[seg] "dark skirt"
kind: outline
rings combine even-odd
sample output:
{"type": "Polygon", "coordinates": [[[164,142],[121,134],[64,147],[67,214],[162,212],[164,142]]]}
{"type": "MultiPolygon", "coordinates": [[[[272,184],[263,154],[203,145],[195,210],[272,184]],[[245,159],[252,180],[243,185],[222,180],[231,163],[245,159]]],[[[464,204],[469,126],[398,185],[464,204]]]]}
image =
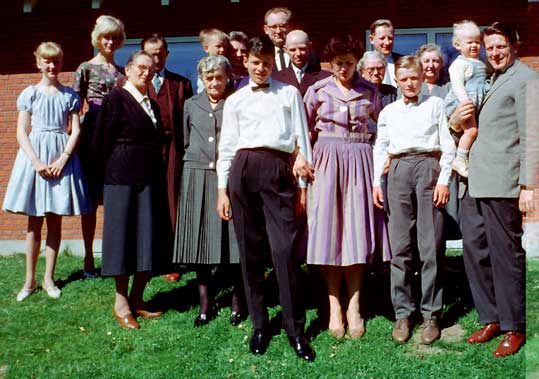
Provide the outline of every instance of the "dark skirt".
{"type": "Polygon", "coordinates": [[[166,225],[168,221],[168,215],[162,205],[166,201],[162,189],[155,185],[104,185],[104,212],[102,266],[102,276],[112,276],[142,272],[162,272],[167,271],[170,255],[167,259],[167,250],[166,225]]]}
{"type": "Polygon", "coordinates": [[[177,216],[176,229],[173,258],[173,263],[192,264],[216,264],[239,263],[239,253],[233,223],[221,220],[216,212],[217,196],[217,176],[215,171],[185,167],[183,171],[177,216]]]}
{"type": "Polygon", "coordinates": [[[91,147],[93,136],[97,120],[99,113],[99,109],[86,112],[81,123],[81,133],[77,147],[77,151],[87,185],[90,198],[95,210],[97,209],[97,205],[103,205],[103,189],[102,182],[98,181],[94,172],[95,166],[95,159],[92,158],[91,147]]]}

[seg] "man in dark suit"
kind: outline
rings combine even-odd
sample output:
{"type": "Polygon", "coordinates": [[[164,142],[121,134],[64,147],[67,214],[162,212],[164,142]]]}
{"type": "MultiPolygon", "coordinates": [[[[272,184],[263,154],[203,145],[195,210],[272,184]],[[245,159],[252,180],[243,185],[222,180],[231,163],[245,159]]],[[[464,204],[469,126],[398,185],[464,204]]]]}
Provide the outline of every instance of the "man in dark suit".
{"type": "MultiPolygon", "coordinates": [[[[517,353],[525,342],[526,301],[525,290],[526,253],[522,245],[522,228],[523,214],[534,210],[534,189],[538,187],[537,176],[539,169],[539,129],[536,118],[529,118],[529,108],[533,106],[527,97],[527,90],[538,83],[538,74],[517,59],[518,38],[516,32],[506,24],[495,22],[483,31],[483,40],[488,60],[495,71],[490,80],[491,86],[479,109],[478,136],[471,149],[469,160],[468,190],[461,203],[463,250],[464,263],[474,301],[482,328],[471,335],[467,341],[472,344],[488,342],[499,335],[505,334],[494,353],[497,358],[517,353]]],[[[456,129],[468,119],[475,119],[474,105],[469,101],[458,107],[451,119],[451,128],[456,129]]]]}
{"type": "Polygon", "coordinates": [[[311,53],[311,43],[307,34],[300,30],[293,30],[286,36],[285,49],[290,58],[291,64],[283,70],[273,72],[272,78],[279,81],[295,86],[303,96],[309,87],[317,81],[330,76],[330,72],[321,70],[320,67],[312,67],[309,63],[309,57],[311,53]]]}
{"type": "MultiPolygon", "coordinates": [[[[142,40],[140,48],[153,57],[155,64],[155,74],[149,87],[149,96],[159,104],[161,117],[166,137],[166,141],[163,151],[163,155],[166,171],[167,192],[171,230],[171,239],[174,235],[176,222],[177,202],[180,185],[184,147],[183,140],[183,108],[185,100],[193,95],[191,83],[188,79],[178,74],[168,71],[165,67],[167,57],[169,52],[165,37],[155,34],[142,40]]],[[[167,281],[175,281],[179,279],[179,273],[166,274],[167,281]]]]}
{"type": "Polygon", "coordinates": [[[369,39],[374,49],[381,53],[386,58],[387,64],[385,75],[383,83],[396,87],[394,64],[403,55],[393,52],[394,40],[394,28],[390,20],[384,19],[380,19],[373,22],[370,27],[370,34],[369,39]]]}

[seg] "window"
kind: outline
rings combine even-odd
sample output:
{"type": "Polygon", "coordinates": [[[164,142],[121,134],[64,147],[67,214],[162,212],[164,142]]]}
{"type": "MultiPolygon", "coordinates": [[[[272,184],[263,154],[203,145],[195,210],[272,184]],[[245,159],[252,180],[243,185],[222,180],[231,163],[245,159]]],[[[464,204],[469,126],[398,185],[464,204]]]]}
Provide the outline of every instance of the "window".
{"type": "MultiPolygon", "coordinates": [[[[168,45],[169,53],[166,64],[166,68],[171,71],[182,75],[186,77],[190,80],[194,90],[196,89],[198,75],[197,68],[198,61],[206,55],[197,37],[172,37],[166,38],[168,45]]],[[[131,53],[140,49],[140,45],[141,39],[127,39],[122,48],[116,51],[115,58],[117,64],[124,67],[131,53]]]]}

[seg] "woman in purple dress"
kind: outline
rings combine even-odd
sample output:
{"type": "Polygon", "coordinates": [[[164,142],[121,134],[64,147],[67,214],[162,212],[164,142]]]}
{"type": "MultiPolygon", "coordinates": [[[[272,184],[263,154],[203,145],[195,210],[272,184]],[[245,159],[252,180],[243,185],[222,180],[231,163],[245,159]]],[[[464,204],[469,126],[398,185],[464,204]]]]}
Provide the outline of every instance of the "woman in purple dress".
{"type": "Polygon", "coordinates": [[[346,333],[344,310],[351,338],[359,338],[365,333],[365,325],[359,309],[363,267],[374,258],[375,252],[381,252],[383,260],[390,260],[389,246],[382,213],[374,207],[372,196],[373,168],[372,147],[375,137],[374,131],[368,129],[368,119],[376,119],[381,106],[376,88],[361,78],[355,70],[362,51],[360,43],[347,35],[340,37],[332,38],[324,49],[326,60],[330,62],[333,75],[316,83],[308,89],[305,98],[308,122],[313,137],[317,137],[313,150],[313,164],[315,179],[309,191],[307,206],[309,231],[307,263],[321,266],[321,271],[328,291],[330,308],[329,331],[335,337],[342,338],[346,333]],[[347,290],[347,302],[341,306],[341,285],[344,280],[347,290]]]}
{"type": "Polygon", "coordinates": [[[91,278],[96,277],[93,254],[93,243],[96,226],[96,215],[97,205],[102,203],[102,195],[93,178],[92,171],[94,160],[89,152],[89,148],[99,111],[104,98],[116,84],[117,80],[123,76],[123,68],[117,66],[114,60],[114,52],[122,46],[125,36],[124,25],[121,21],[111,16],[104,15],[97,18],[91,37],[92,44],[99,52],[89,61],[81,63],[74,74],[73,88],[78,94],[82,102],[86,100],[88,107],[81,124],[81,137],[77,151],[81,162],[92,200],[94,211],[81,217],[81,224],[85,250],[84,267],[84,277],[91,278]]]}

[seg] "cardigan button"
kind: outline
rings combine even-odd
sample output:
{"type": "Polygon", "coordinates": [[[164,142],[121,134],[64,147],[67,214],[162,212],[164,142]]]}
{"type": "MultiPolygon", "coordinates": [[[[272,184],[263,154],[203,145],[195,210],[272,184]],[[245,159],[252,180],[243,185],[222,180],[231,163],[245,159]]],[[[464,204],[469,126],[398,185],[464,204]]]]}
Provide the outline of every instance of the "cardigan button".
{"type": "Polygon", "coordinates": [[[214,141],[214,137],[212,136],[211,135],[208,139],[208,140],[210,143],[214,141]]]}
{"type": "Polygon", "coordinates": [[[212,118],[213,117],[213,113],[209,113],[209,117],[212,118]]]}
{"type": "Polygon", "coordinates": [[[214,163],[212,162],[210,162],[208,166],[209,166],[209,168],[213,169],[214,167],[214,163]]]}

